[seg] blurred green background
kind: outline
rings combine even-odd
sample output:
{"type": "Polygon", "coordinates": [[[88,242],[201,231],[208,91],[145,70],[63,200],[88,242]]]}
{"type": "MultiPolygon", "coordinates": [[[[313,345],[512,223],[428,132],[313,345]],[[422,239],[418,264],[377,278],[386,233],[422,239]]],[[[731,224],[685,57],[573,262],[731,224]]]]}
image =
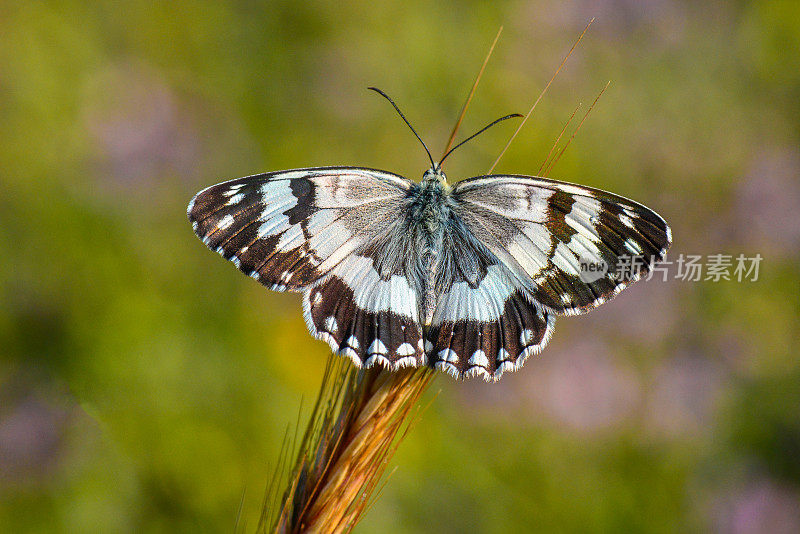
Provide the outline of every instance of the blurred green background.
{"type": "MultiPolygon", "coordinates": [[[[506,26],[465,122],[462,136],[505,113],[526,111],[590,18],[598,18],[496,171],[535,174],[568,116],[580,101],[587,107],[608,79],[612,83],[550,176],[610,190],[635,199],[660,212],[673,227],[673,255],[762,254],[759,281],[642,281],[591,315],[560,320],[548,350],[496,385],[438,377],[428,397],[442,390],[396,456],[397,470],[357,532],[800,532],[800,366],[796,357],[800,326],[800,4],[793,2],[567,1],[413,2],[3,2],[0,11],[0,516],[4,532],[231,532],[244,493],[243,520],[252,530],[286,427],[296,420],[301,398],[313,399],[329,350],[306,333],[298,296],[268,292],[200,244],[185,217],[185,206],[196,191],[215,182],[269,170],[335,164],[379,167],[418,179],[427,166],[425,154],[385,101],[364,89],[375,84],[392,96],[438,155],[498,26],[506,26]]],[[[447,160],[450,180],[485,173],[515,126],[498,126],[447,160]]]]}

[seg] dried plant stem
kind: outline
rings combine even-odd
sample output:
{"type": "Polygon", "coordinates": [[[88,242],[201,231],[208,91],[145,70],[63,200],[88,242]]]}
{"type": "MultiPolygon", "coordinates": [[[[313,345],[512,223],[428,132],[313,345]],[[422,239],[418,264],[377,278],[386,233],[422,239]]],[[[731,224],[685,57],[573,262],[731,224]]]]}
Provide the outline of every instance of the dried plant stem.
{"type": "Polygon", "coordinates": [[[462,122],[486,67],[504,27],[501,25],[492,43],[467,97],[462,107],[455,125],[451,132],[445,150],[443,151],[442,160],[452,147],[458,130],[462,122]]]}
{"type": "MultiPolygon", "coordinates": [[[[403,369],[396,372],[389,372],[376,368],[365,370],[356,369],[334,356],[335,361],[328,365],[317,402],[301,444],[294,469],[288,477],[286,490],[271,529],[272,532],[293,533],[299,532],[330,533],[349,532],[368,506],[372,495],[400,441],[409,427],[409,415],[434,375],[429,369],[403,369]]],[[[259,530],[266,531],[263,520],[259,530]]]]}
{"type": "Polygon", "coordinates": [[[584,36],[595,19],[592,18],[571,48],[558,67],[553,75],[539,95],[534,103],[506,144],[486,174],[490,175],[501,159],[519,132],[533,113],[536,107],[562,68],[584,36]]]}
{"type": "Polygon", "coordinates": [[[599,99],[611,83],[609,80],[597,96],[587,111],[567,142],[545,169],[545,175],[549,174],[549,173],[552,168],[558,161],[577,134],[581,127],[599,99]]]}
{"type": "Polygon", "coordinates": [[[537,176],[543,176],[542,173],[543,170],[549,161],[551,156],[557,147],[563,135],[580,107],[581,107],[582,103],[579,103],[575,108],[571,115],[563,127],[543,162],[537,172],[537,176]]]}

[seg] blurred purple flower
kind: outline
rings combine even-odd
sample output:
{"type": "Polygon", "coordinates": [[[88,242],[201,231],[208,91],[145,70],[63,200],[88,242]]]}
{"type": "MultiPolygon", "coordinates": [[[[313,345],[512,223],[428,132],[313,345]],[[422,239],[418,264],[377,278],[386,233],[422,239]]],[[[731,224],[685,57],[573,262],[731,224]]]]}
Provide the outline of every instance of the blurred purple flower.
{"type": "Polygon", "coordinates": [[[795,148],[768,150],[759,154],[751,165],[750,169],[737,187],[735,205],[737,223],[735,227],[739,238],[750,251],[755,252],[777,254],[782,257],[796,255],[800,245],[800,212],[796,209],[800,202],[800,152],[795,148]]]}
{"type": "Polygon", "coordinates": [[[800,532],[800,495],[796,490],[767,479],[760,479],[753,482],[723,498],[714,510],[714,521],[716,525],[715,531],[734,534],[786,534],[800,532]]]}
{"type": "Polygon", "coordinates": [[[582,341],[572,344],[556,343],[546,349],[543,354],[531,357],[521,370],[504,375],[499,385],[472,380],[466,382],[457,388],[462,404],[466,406],[471,414],[494,419],[506,417],[518,425],[523,421],[536,424],[549,420],[560,426],[579,432],[594,432],[617,427],[634,415],[642,400],[642,382],[636,370],[614,358],[608,346],[599,339],[584,337],[582,341]]]}
{"type": "Polygon", "coordinates": [[[720,370],[708,361],[696,356],[687,356],[666,360],[656,367],[652,380],[652,384],[648,389],[646,425],[657,434],[668,436],[691,435],[712,428],[714,408],[720,394],[723,378],[720,370]]]}
{"type": "Polygon", "coordinates": [[[606,38],[618,40],[624,39],[643,27],[647,27],[647,36],[658,37],[665,41],[675,42],[681,39],[687,19],[687,14],[683,5],[673,0],[579,0],[571,2],[552,2],[548,5],[540,2],[523,4],[527,15],[523,20],[529,23],[533,20],[540,24],[558,28],[562,33],[564,27],[585,24],[595,16],[593,30],[601,32],[606,38]]]}
{"type": "Polygon", "coordinates": [[[667,338],[677,327],[679,322],[685,318],[686,310],[681,304],[682,291],[690,290],[686,283],[674,279],[674,265],[668,266],[667,281],[662,280],[662,274],[656,273],[651,281],[641,281],[629,287],[613,299],[588,315],[579,319],[600,337],[610,340],[621,336],[653,346],[667,338]]]}
{"type": "Polygon", "coordinates": [[[640,402],[641,388],[638,373],[613,359],[606,345],[599,343],[581,342],[571,346],[558,353],[552,352],[548,354],[548,366],[536,375],[538,384],[531,391],[535,402],[548,414],[560,423],[572,429],[582,431],[594,431],[618,425],[633,412],[640,402]]]}
{"type": "Polygon", "coordinates": [[[0,485],[18,486],[22,484],[34,482],[50,470],[57,458],[60,451],[67,420],[67,414],[63,409],[55,407],[32,394],[19,400],[8,402],[0,416],[0,485]]]}
{"type": "Polygon", "coordinates": [[[196,170],[199,154],[198,141],[185,113],[181,111],[177,99],[164,79],[155,71],[135,62],[118,65],[112,65],[97,73],[89,82],[84,112],[87,128],[96,145],[102,173],[124,185],[139,185],[163,178],[164,173],[190,174],[196,170]]]}
{"type": "Polygon", "coordinates": [[[642,387],[638,373],[632,368],[614,359],[606,345],[600,342],[588,340],[566,346],[561,344],[548,348],[543,355],[531,357],[522,370],[504,376],[500,385],[469,381],[459,386],[458,390],[463,404],[468,406],[470,413],[485,412],[483,416],[492,418],[509,417],[519,426],[522,417],[529,422],[538,424],[549,419],[568,429],[583,432],[600,431],[620,425],[635,412],[642,399],[642,387]]]}

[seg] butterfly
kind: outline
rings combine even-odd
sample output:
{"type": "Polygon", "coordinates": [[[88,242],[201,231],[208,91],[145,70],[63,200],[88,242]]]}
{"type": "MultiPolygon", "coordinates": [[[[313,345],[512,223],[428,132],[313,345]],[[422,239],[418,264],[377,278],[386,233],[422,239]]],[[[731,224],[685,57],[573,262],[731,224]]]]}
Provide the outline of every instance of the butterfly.
{"type": "MultiPolygon", "coordinates": [[[[504,372],[518,370],[530,355],[539,353],[550,340],[557,316],[581,314],[601,305],[647,273],[665,254],[671,243],[671,231],[664,219],[645,206],[612,193],[540,177],[494,174],[470,178],[451,184],[428,151],[431,164],[419,183],[390,172],[366,168],[342,166],[295,169],[254,175],[214,185],[199,192],[188,205],[188,219],[204,244],[232,262],[238,269],[272,290],[302,292],[303,312],[310,333],[360,367],[382,366],[389,369],[429,366],[458,378],[479,377],[496,382],[504,372]],[[631,255],[639,259],[640,269],[618,272],[612,267],[631,255]],[[585,265],[607,266],[588,275],[585,265]]],[[[392,100],[380,91],[407,121],[392,100]]]]}

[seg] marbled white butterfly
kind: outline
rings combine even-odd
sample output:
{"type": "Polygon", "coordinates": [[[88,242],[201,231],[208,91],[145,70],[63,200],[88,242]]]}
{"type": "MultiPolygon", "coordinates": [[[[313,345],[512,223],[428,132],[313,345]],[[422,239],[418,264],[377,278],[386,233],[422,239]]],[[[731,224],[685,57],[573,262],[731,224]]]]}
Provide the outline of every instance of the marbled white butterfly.
{"type": "Polygon", "coordinates": [[[327,342],[335,353],[349,357],[358,366],[380,365],[393,370],[407,366],[431,366],[459,378],[478,376],[495,381],[506,371],[519,369],[529,355],[539,353],[551,338],[556,316],[582,314],[604,303],[650,270],[653,264],[663,258],[671,243],[671,230],[660,216],[641,204],[604,191],[543,178],[517,175],[485,175],[449,184],[440,163],[432,163],[419,184],[389,172],[359,167],[320,167],[265,173],[217,184],[198,193],[188,205],[188,217],[201,240],[248,275],[273,290],[302,292],[305,319],[312,335],[327,342]],[[612,268],[625,256],[639,257],[641,269],[618,273],[612,268]],[[613,267],[584,277],[582,262],[613,267]]]}

